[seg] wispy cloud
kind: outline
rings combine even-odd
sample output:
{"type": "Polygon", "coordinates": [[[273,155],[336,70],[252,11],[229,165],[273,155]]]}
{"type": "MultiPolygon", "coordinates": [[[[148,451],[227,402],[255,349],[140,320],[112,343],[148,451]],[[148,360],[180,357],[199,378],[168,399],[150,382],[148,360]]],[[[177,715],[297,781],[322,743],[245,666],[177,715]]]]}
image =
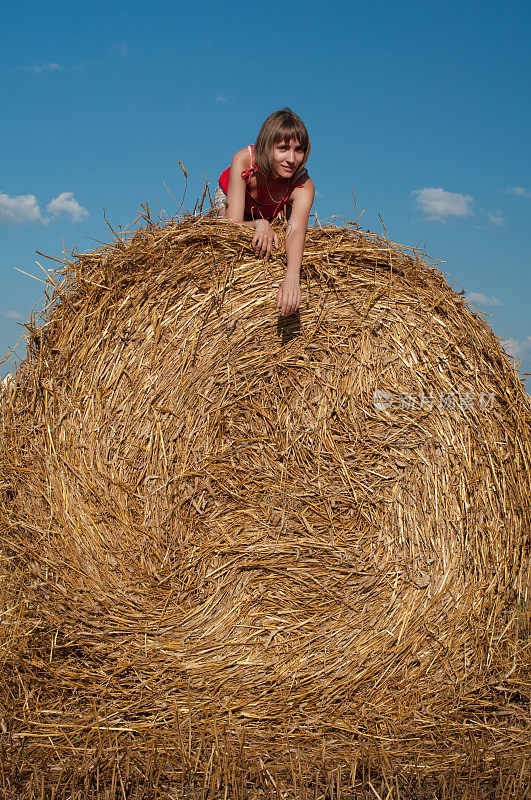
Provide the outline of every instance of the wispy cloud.
{"type": "Polygon", "coordinates": [[[24,224],[47,224],[48,220],[42,216],[37,199],[33,194],[10,196],[0,192],[0,223],[21,225],[24,224]]]}
{"type": "Polygon", "coordinates": [[[506,219],[502,216],[501,211],[497,210],[496,212],[486,212],[490,223],[495,226],[499,226],[505,223],[506,219]]]}
{"type": "Polygon", "coordinates": [[[528,336],[525,340],[519,341],[513,338],[505,339],[501,340],[502,344],[507,352],[514,357],[519,358],[525,357],[531,350],[531,336],[528,336]]]}
{"type": "Polygon", "coordinates": [[[215,102],[218,103],[227,103],[231,101],[232,99],[232,95],[228,94],[218,93],[215,97],[215,102]]]}
{"type": "Polygon", "coordinates": [[[74,196],[73,192],[63,192],[51,201],[47,206],[48,213],[54,216],[63,215],[69,216],[73,222],[79,222],[83,219],[89,216],[88,210],[81,206],[74,196]]]}
{"type": "Polygon", "coordinates": [[[523,187],[509,187],[504,190],[506,194],[508,194],[525,199],[531,199],[531,191],[530,191],[523,187]]]}
{"type": "Polygon", "coordinates": [[[416,198],[417,206],[425,218],[429,220],[444,222],[453,217],[464,217],[473,215],[472,209],[474,202],[472,196],[449,192],[441,188],[424,188],[411,192],[416,198]]]}
{"type": "Polygon", "coordinates": [[[3,312],[2,316],[7,319],[10,319],[18,321],[22,321],[26,318],[23,315],[13,310],[9,310],[5,312],[3,312]]]}
{"type": "Polygon", "coordinates": [[[483,292],[470,292],[465,295],[465,299],[469,301],[472,304],[476,304],[482,306],[501,306],[502,302],[497,298],[493,296],[489,297],[483,292]]]}
{"type": "Polygon", "coordinates": [[[30,67],[30,71],[35,74],[39,74],[45,72],[54,72],[61,71],[65,68],[62,65],[56,62],[41,62],[37,64],[30,67]]]}
{"type": "Polygon", "coordinates": [[[126,57],[130,53],[131,49],[129,45],[126,41],[119,41],[114,43],[111,47],[111,51],[117,54],[121,57],[126,57]]]}

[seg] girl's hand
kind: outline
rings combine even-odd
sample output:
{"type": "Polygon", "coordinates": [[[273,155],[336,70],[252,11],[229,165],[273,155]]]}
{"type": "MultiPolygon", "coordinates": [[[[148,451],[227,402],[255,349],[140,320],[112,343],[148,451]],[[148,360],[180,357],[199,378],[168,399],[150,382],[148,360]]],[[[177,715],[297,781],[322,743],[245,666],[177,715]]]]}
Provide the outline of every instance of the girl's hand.
{"type": "Polygon", "coordinates": [[[277,304],[280,309],[281,316],[287,316],[291,314],[299,308],[301,302],[300,277],[291,275],[285,277],[279,289],[277,297],[277,304]]]}
{"type": "Polygon", "coordinates": [[[252,241],[252,248],[257,259],[261,257],[267,262],[270,256],[274,244],[277,249],[279,245],[278,235],[273,231],[272,227],[267,220],[255,220],[255,232],[252,241]]]}

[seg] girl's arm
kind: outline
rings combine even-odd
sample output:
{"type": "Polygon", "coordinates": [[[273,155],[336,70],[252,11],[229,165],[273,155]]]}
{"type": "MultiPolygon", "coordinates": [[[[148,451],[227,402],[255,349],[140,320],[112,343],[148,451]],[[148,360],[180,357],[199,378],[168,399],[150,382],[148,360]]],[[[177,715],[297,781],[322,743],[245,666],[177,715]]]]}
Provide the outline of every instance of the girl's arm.
{"type": "Polygon", "coordinates": [[[252,248],[256,257],[263,257],[267,262],[274,244],[278,248],[278,237],[267,220],[260,219],[249,221],[244,221],[245,198],[246,184],[241,175],[243,171],[250,168],[251,164],[248,149],[244,148],[236,153],[232,159],[229,182],[227,193],[227,206],[223,216],[230,221],[253,228],[255,232],[252,241],[252,248]]]}
{"type": "Polygon", "coordinates": [[[227,205],[224,217],[236,223],[243,223],[245,203],[245,182],[241,175],[242,172],[250,166],[248,151],[244,149],[237,152],[232,159],[231,164],[229,181],[227,193],[227,205]]]}
{"type": "Polygon", "coordinates": [[[287,261],[286,273],[277,296],[277,303],[283,316],[287,316],[298,309],[301,301],[300,274],[305,238],[308,226],[309,215],[314,199],[315,190],[312,180],[308,177],[303,186],[296,188],[291,195],[292,200],[291,215],[287,226],[285,241],[287,261]]]}

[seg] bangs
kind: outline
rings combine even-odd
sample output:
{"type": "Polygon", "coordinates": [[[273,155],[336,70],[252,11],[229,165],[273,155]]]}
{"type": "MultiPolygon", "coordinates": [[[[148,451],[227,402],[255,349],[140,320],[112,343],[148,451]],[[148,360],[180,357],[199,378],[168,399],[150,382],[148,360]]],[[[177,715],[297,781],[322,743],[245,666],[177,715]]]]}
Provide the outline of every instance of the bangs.
{"type": "Polygon", "coordinates": [[[296,139],[306,152],[308,146],[309,140],[308,134],[304,125],[301,122],[301,125],[282,125],[278,130],[274,142],[275,145],[283,143],[289,146],[292,139],[296,139]]]}

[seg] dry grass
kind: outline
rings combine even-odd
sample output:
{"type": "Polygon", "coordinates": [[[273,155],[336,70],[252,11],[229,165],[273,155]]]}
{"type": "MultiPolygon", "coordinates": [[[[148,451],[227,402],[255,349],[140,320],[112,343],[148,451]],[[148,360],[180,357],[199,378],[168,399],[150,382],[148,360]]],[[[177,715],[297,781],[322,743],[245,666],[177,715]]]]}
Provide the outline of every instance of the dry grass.
{"type": "Polygon", "coordinates": [[[6,798],[344,798],[530,798],[531,667],[529,628],[530,460],[530,407],[518,373],[486,322],[454,291],[427,257],[353,228],[318,227],[308,232],[303,269],[304,301],[299,315],[279,321],[274,295],[284,268],[281,255],[267,266],[252,256],[249,231],[205,216],[152,224],[66,264],[43,315],[30,326],[28,355],[3,399],[0,462],[1,571],[3,575],[1,784],[6,798]],[[374,391],[385,390],[394,402],[386,409],[373,406],[374,391]]]}

